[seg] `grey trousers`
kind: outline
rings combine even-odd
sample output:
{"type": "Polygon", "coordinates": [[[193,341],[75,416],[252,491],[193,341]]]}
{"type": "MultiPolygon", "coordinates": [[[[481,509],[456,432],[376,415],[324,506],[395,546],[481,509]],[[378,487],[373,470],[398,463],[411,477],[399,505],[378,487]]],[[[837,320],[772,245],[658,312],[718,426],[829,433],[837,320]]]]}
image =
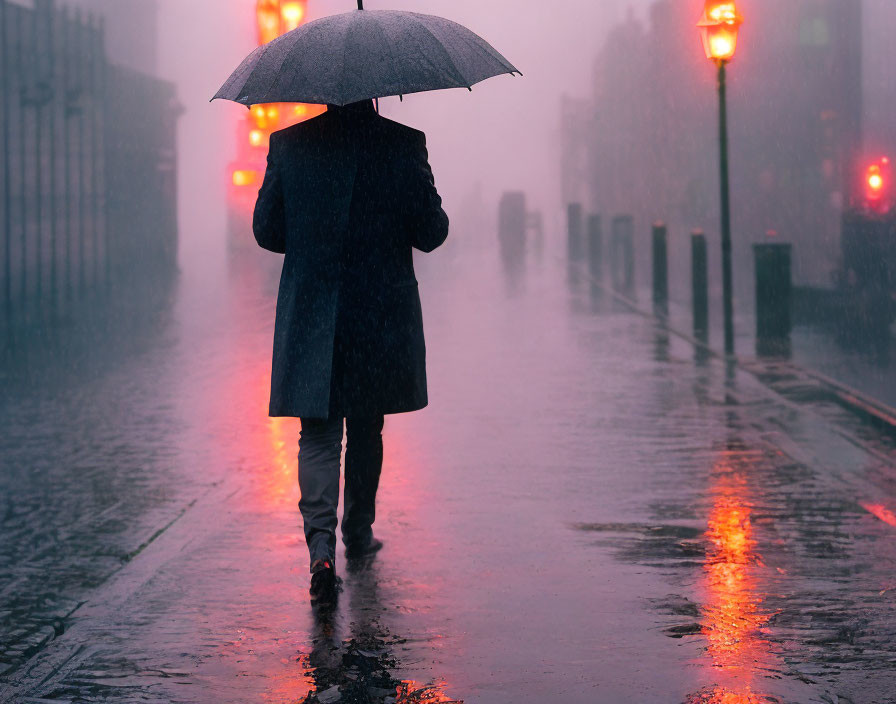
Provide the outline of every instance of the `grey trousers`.
{"type": "MultiPolygon", "coordinates": [[[[299,442],[298,471],[301,496],[299,506],[304,523],[304,532],[312,564],[319,559],[327,559],[335,563],[337,512],[339,494],[340,462],[343,434],[343,417],[335,417],[328,419],[301,419],[301,430],[299,442]]],[[[372,539],[372,526],[375,520],[375,505],[383,458],[382,430],[384,423],[383,416],[369,418],[345,418],[346,446],[344,500],[344,514],[341,528],[343,541],[346,546],[364,545],[372,539]]]]}

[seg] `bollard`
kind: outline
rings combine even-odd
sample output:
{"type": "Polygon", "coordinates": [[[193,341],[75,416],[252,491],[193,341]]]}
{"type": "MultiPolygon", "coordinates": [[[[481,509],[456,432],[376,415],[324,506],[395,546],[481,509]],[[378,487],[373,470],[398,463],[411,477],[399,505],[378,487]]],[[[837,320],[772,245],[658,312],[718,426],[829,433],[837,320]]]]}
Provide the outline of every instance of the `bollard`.
{"type": "Polygon", "coordinates": [[[666,225],[661,222],[653,224],[652,233],[653,290],[654,312],[664,315],[668,315],[668,237],[666,225]]]}
{"type": "Polygon", "coordinates": [[[524,192],[506,192],[502,195],[499,205],[498,229],[500,250],[503,263],[507,270],[517,271],[523,267],[525,258],[526,248],[527,213],[526,196],[524,192]]]}
{"type": "Polygon", "coordinates": [[[634,295],[634,246],[633,237],[634,221],[632,216],[628,215],[615,216],[612,222],[611,245],[611,266],[614,291],[630,297],[634,295]]]}
{"type": "Polygon", "coordinates": [[[692,287],[693,321],[693,329],[695,337],[705,342],[708,337],[709,300],[708,287],[708,267],[707,246],[705,234],[700,230],[694,230],[691,235],[692,287]]]}
{"type": "Polygon", "coordinates": [[[755,266],[757,355],[779,355],[788,349],[791,330],[791,245],[787,243],[764,243],[753,245],[755,266]]]}
{"type": "Polygon", "coordinates": [[[602,225],[600,215],[591,214],[588,220],[588,240],[589,270],[593,283],[601,283],[603,278],[603,250],[602,225]]]}
{"type": "Polygon", "coordinates": [[[581,260],[583,255],[583,211],[581,203],[569,203],[567,210],[567,227],[568,235],[567,250],[568,260],[571,262],[581,260]]]}

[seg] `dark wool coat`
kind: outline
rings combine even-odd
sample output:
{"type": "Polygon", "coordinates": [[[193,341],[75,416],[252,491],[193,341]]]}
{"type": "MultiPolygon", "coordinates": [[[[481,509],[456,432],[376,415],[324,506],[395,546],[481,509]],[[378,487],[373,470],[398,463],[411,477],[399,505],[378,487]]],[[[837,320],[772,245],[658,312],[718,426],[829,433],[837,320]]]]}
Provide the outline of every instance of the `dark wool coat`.
{"type": "Polygon", "coordinates": [[[419,410],[427,405],[425,350],[421,306],[413,265],[412,247],[428,253],[445,242],[449,222],[434,184],[423,133],[377,115],[371,102],[330,109],[321,116],[272,134],[267,169],[256,206],[253,227],[259,246],[285,255],[278,295],[269,415],[319,418],[389,414],[419,410]]]}

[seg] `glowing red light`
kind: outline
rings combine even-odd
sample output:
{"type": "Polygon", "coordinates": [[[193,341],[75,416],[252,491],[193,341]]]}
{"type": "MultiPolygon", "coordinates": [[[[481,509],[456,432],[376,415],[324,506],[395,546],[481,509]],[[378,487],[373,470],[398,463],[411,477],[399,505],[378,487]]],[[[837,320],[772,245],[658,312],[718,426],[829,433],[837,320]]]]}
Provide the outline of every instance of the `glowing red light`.
{"type": "Polygon", "coordinates": [[[880,168],[874,165],[869,171],[868,181],[869,185],[873,190],[878,191],[883,188],[883,178],[880,172],[880,168]]]}

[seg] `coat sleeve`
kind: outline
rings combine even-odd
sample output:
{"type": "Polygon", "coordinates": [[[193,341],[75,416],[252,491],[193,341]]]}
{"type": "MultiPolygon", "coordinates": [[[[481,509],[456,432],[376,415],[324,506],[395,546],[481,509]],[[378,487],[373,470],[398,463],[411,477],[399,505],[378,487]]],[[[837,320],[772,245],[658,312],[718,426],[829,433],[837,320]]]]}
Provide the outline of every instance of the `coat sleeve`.
{"type": "Polygon", "coordinates": [[[412,246],[424,252],[430,252],[443,244],[449,233],[449,220],[442,207],[442,201],[435,186],[433,173],[429,164],[425,137],[421,132],[414,140],[412,148],[412,165],[411,176],[409,220],[408,224],[412,246]]]}
{"type": "Polygon", "coordinates": [[[277,162],[279,141],[272,135],[268,157],[266,173],[260,190],[255,208],[253,222],[253,230],[256,241],[262,248],[276,253],[285,254],[286,248],[286,225],[284,195],[277,162]]]}

